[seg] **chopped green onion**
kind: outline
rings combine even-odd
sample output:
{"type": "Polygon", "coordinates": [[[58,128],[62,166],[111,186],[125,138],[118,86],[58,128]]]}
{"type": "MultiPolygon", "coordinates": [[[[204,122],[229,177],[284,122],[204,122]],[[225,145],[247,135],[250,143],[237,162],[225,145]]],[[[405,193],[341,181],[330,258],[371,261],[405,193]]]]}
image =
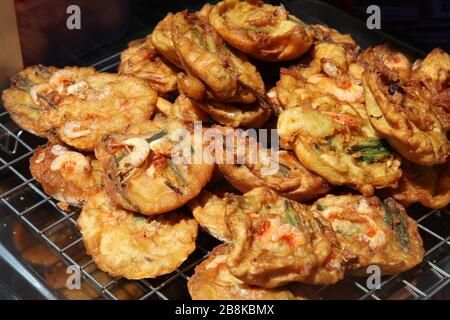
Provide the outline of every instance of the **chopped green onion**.
{"type": "Polygon", "coordinates": [[[150,144],[152,142],[162,138],[163,137],[169,133],[165,130],[163,130],[146,139],[146,141],[150,144]]]}
{"type": "Polygon", "coordinates": [[[391,152],[386,144],[383,140],[372,139],[360,144],[352,146],[350,149],[350,153],[360,153],[358,160],[365,162],[371,163],[375,162],[380,161],[390,156],[391,156],[391,152]]]}

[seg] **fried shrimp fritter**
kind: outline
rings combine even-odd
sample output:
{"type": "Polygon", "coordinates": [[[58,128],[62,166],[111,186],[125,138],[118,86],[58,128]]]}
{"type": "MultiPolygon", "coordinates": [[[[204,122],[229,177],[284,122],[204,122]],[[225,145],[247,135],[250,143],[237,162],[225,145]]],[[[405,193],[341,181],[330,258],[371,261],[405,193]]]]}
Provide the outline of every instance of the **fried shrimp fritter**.
{"type": "Polygon", "coordinates": [[[315,36],[316,42],[321,43],[325,42],[326,43],[333,43],[338,45],[345,49],[347,61],[354,61],[360,49],[358,45],[351,35],[347,34],[342,34],[336,30],[320,24],[311,25],[315,32],[315,36]]]}
{"type": "Polygon", "coordinates": [[[213,161],[207,163],[205,158],[201,157],[197,160],[196,152],[200,152],[193,140],[193,128],[177,118],[155,118],[154,120],[140,123],[131,127],[123,134],[117,134],[106,136],[96,150],[96,155],[105,168],[105,186],[108,193],[122,208],[148,215],[154,215],[177,209],[199,194],[201,190],[211,178],[214,167],[213,161]]]}
{"type": "MultiPolygon", "coordinates": [[[[364,101],[364,92],[362,84],[360,80],[353,77],[348,71],[343,69],[335,74],[330,76],[322,72],[313,74],[305,78],[303,74],[311,72],[307,68],[297,67],[293,67],[288,69],[280,69],[281,77],[277,84],[276,89],[277,96],[281,105],[285,109],[297,106],[301,106],[324,96],[330,96],[334,99],[344,103],[355,105],[361,105],[364,101]]],[[[329,62],[330,69],[338,68],[330,62],[329,62]]]]}
{"type": "Polygon", "coordinates": [[[158,23],[154,29],[150,37],[153,44],[158,52],[163,56],[170,62],[179,68],[183,67],[182,63],[172,41],[171,32],[171,26],[174,15],[173,13],[168,13],[163,20],[158,23]]]}
{"type": "MultiPolygon", "coordinates": [[[[28,67],[15,76],[11,78],[11,87],[3,91],[2,97],[4,106],[9,112],[12,119],[23,129],[33,134],[44,138],[49,136],[52,126],[45,118],[50,109],[55,108],[60,99],[59,93],[50,91],[49,82],[52,77],[58,70],[56,67],[47,67],[40,65],[28,67]]],[[[66,67],[63,72],[71,72],[77,70],[73,74],[79,78],[96,73],[94,68],[74,68],[66,67]]]]}
{"type": "Polygon", "coordinates": [[[402,161],[402,168],[403,174],[399,181],[398,189],[383,189],[381,195],[391,196],[398,202],[404,206],[408,206],[414,203],[418,202],[427,207],[435,209],[440,209],[446,207],[450,202],[450,163],[448,159],[446,164],[428,167],[416,165],[406,161],[402,161]]]}
{"type": "Polygon", "coordinates": [[[372,124],[375,129],[388,140],[391,145],[406,159],[416,164],[429,166],[446,162],[449,152],[449,143],[446,135],[446,131],[432,109],[429,101],[422,96],[420,88],[416,84],[405,82],[400,84],[398,74],[384,66],[375,65],[367,68],[363,74],[363,79],[366,102],[366,108],[372,124]]]}
{"type": "Polygon", "coordinates": [[[6,108],[24,129],[56,141],[60,140],[66,144],[82,151],[92,151],[103,135],[122,131],[130,125],[150,118],[153,113],[157,99],[157,95],[144,80],[131,77],[105,73],[96,73],[94,68],[66,67],[62,69],[39,67],[28,67],[13,79],[13,87],[4,91],[3,96],[6,108]],[[36,72],[42,76],[38,76],[40,82],[35,82],[36,72]]]}
{"type": "Polygon", "coordinates": [[[372,195],[375,189],[384,188],[390,186],[395,186],[397,181],[401,174],[399,159],[379,137],[370,125],[368,119],[357,109],[347,104],[339,103],[325,96],[308,106],[289,108],[281,113],[279,117],[277,127],[282,146],[293,149],[300,162],[309,170],[321,176],[334,185],[346,185],[356,189],[365,195],[372,195]]]}
{"type": "Polygon", "coordinates": [[[194,251],[198,228],[196,221],[181,213],[173,212],[153,218],[145,217],[117,208],[105,192],[102,191],[90,197],[84,206],[78,221],[87,251],[92,257],[98,268],[114,277],[119,276],[131,279],[153,278],[174,271],[194,251]]]}
{"type": "Polygon", "coordinates": [[[214,28],[227,43],[239,50],[255,58],[268,61],[282,61],[295,59],[307,51],[313,43],[314,33],[313,29],[297,18],[289,14],[283,6],[275,6],[257,1],[224,0],[215,5],[211,11],[209,21],[214,28]]]}
{"type": "Polygon", "coordinates": [[[121,62],[119,66],[119,74],[133,76],[143,79],[155,90],[159,93],[163,95],[171,93],[177,90],[177,77],[176,77],[178,70],[157,52],[150,40],[150,36],[145,39],[134,40],[128,44],[128,48],[121,53],[121,62]]]}
{"type": "Polygon", "coordinates": [[[401,53],[396,51],[391,50],[390,46],[386,44],[368,48],[358,55],[357,60],[358,63],[364,66],[364,68],[370,65],[380,64],[381,63],[389,69],[394,71],[398,73],[399,78],[403,80],[407,80],[410,76],[412,69],[412,65],[407,57],[401,53]]]}
{"type": "Polygon", "coordinates": [[[362,67],[356,63],[353,56],[349,58],[344,47],[335,43],[321,42],[315,46],[311,53],[311,60],[309,64],[293,66],[287,69],[283,67],[280,71],[280,78],[275,88],[279,102],[284,109],[294,106],[300,106],[324,95],[329,95],[342,102],[353,104],[364,104],[364,93],[361,79],[362,67]]]}
{"type": "Polygon", "coordinates": [[[41,183],[45,193],[62,202],[75,206],[81,207],[89,195],[98,191],[101,187],[101,182],[103,171],[98,161],[89,156],[84,155],[78,152],[72,151],[61,145],[49,143],[44,147],[39,147],[30,159],[30,170],[33,177],[40,183],[41,183]]]}
{"type": "Polygon", "coordinates": [[[99,73],[86,77],[79,81],[72,82],[69,75],[55,73],[60,85],[68,83],[72,84],[66,88],[67,95],[62,100],[51,114],[50,121],[62,141],[69,145],[81,150],[92,151],[104,135],[123,131],[127,127],[150,118],[154,111],[157,100],[157,94],[141,79],[113,74],[99,73]]]}
{"type": "Polygon", "coordinates": [[[231,237],[225,222],[225,215],[226,203],[225,199],[213,193],[206,190],[203,190],[199,195],[188,203],[188,206],[197,222],[211,235],[221,241],[230,242],[231,237]]]}
{"type": "Polygon", "coordinates": [[[412,81],[423,87],[422,94],[430,100],[433,109],[446,131],[450,131],[450,55],[441,49],[437,48],[432,51],[421,62],[420,60],[415,63],[411,77],[412,81]]]}
{"type": "Polygon", "coordinates": [[[227,196],[226,217],[226,222],[231,234],[233,242],[232,250],[227,260],[228,265],[232,274],[246,283],[268,288],[278,287],[290,282],[302,282],[310,284],[329,284],[334,283],[343,278],[345,257],[343,252],[339,249],[336,237],[329,223],[317,213],[308,210],[306,206],[282,197],[272,190],[263,188],[256,188],[242,196],[231,195],[227,196]]]}
{"type": "Polygon", "coordinates": [[[353,260],[348,267],[354,275],[367,275],[365,268],[370,265],[380,266],[382,274],[396,274],[411,269],[422,261],[424,253],[422,240],[418,232],[417,222],[408,217],[403,207],[390,198],[386,198],[383,202],[377,197],[366,198],[359,195],[346,195],[340,196],[329,195],[315,202],[311,209],[317,211],[328,221],[332,224],[341,247],[355,255],[357,259],[353,260]]]}
{"type": "MultiPolygon", "coordinates": [[[[233,132],[233,136],[227,136],[227,139],[234,139],[232,157],[239,160],[232,163],[227,163],[226,159],[221,163],[217,165],[227,181],[240,191],[244,193],[249,191],[257,187],[265,187],[271,189],[292,200],[299,201],[306,201],[317,197],[324,194],[330,190],[330,185],[321,177],[305,169],[291,152],[284,150],[276,151],[264,148],[253,138],[243,133],[233,132]]],[[[223,152],[225,157],[229,156],[227,152],[223,152]]]]}
{"type": "Polygon", "coordinates": [[[208,121],[209,119],[208,114],[206,113],[200,108],[193,103],[192,103],[191,99],[183,95],[179,95],[176,100],[172,103],[164,98],[158,97],[157,105],[156,106],[159,111],[167,117],[175,117],[182,120],[189,122],[202,121],[208,121]]]}
{"type": "Polygon", "coordinates": [[[188,285],[188,290],[193,300],[303,300],[313,298],[312,289],[304,285],[296,284],[287,285],[280,288],[266,289],[247,284],[234,276],[230,271],[227,265],[226,261],[232,248],[227,245],[220,245],[211,252],[209,257],[196,267],[194,275],[189,278],[188,285]]]}
{"type": "MultiPolygon", "coordinates": [[[[215,101],[245,103],[254,103],[257,98],[254,94],[264,95],[265,91],[263,80],[255,67],[246,59],[244,55],[235,52],[225,44],[216,32],[208,23],[205,19],[196,14],[189,14],[186,12],[179,12],[172,18],[171,31],[172,39],[176,50],[182,62],[183,68],[189,76],[197,78],[205,84],[207,98],[215,101]]],[[[184,92],[188,97],[196,98],[188,92],[184,92]]]]}

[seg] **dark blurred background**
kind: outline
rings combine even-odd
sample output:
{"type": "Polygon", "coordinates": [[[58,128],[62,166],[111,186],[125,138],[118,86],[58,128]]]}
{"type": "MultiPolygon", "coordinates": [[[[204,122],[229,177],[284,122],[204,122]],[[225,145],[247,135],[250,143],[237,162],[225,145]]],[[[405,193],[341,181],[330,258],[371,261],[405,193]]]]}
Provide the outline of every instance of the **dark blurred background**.
{"type": "MultiPolygon", "coordinates": [[[[25,65],[40,63],[57,65],[86,63],[86,56],[89,63],[109,52],[115,52],[123,48],[130,39],[145,36],[168,11],[177,11],[185,9],[199,9],[207,0],[104,0],[100,1],[88,0],[15,0],[23,54],[25,65]],[[80,5],[82,16],[82,29],[73,31],[66,28],[66,20],[68,16],[66,9],[69,4],[80,5]]],[[[394,36],[426,52],[436,47],[441,47],[450,53],[450,0],[313,0],[325,2],[345,12],[365,23],[368,16],[365,11],[369,5],[377,4],[381,10],[381,30],[394,36]]],[[[307,0],[283,0],[266,2],[293,4],[307,0]]],[[[326,16],[329,12],[320,12],[326,16]]]]}
{"type": "Polygon", "coordinates": [[[342,10],[365,22],[367,18],[366,10],[369,5],[378,5],[381,10],[381,25],[382,31],[389,33],[427,52],[436,47],[440,47],[450,53],[450,0],[383,0],[379,1],[375,0],[319,0],[328,3],[342,10]]]}

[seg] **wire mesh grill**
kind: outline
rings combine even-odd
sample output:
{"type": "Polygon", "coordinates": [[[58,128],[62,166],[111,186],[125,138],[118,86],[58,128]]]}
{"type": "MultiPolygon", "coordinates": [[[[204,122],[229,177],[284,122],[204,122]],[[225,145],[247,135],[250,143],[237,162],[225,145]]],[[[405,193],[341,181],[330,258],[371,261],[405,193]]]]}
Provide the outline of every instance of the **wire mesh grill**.
{"type": "MultiPolygon", "coordinates": [[[[207,257],[209,251],[218,244],[216,240],[201,231],[197,240],[197,248],[183,264],[180,268],[170,274],[153,279],[134,281],[110,277],[96,268],[95,264],[85,251],[81,236],[76,226],[76,220],[79,214],[79,210],[68,212],[61,210],[53,199],[45,194],[38,183],[29,174],[29,159],[38,145],[46,142],[21,130],[10,120],[8,113],[1,106],[0,111],[0,203],[17,217],[24,225],[30,229],[63,260],[66,266],[72,265],[79,269],[83,277],[83,288],[89,293],[87,298],[96,299],[189,299],[186,283],[197,264],[207,257]]],[[[438,294],[448,294],[448,290],[441,290],[449,286],[450,276],[450,209],[433,210],[416,205],[407,211],[419,224],[419,231],[423,239],[426,252],[423,262],[413,270],[393,276],[383,276],[380,288],[371,290],[367,289],[365,278],[348,277],[334,285],[317,287],[317,296],[324,299],[428,299],[438,294]]],[[[117,51],[92,64],[98,71],[114,71],[119,63],[120,51],[117,51]]],[[[67,298],[79,298],[75,292],[70,293],[59,287],[55,291],[59,296],[67,298]]],[[[45,277],[46,285],[53,287],[49,278],[45,277]]],[[[60,262],[56,262],[54,267],[63,268],[60,262]]]]}

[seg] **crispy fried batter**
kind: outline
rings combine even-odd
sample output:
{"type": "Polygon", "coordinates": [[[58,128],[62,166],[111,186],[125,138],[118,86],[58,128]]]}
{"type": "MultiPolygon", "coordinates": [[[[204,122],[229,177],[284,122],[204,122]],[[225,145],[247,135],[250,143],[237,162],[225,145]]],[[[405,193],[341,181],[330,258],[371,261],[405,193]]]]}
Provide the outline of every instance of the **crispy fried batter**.
{"type": "Polygon", "coordinates": [[[98,267],[112,276],[122,276],[129,279],[153,278],[173,271],[194,251],[198,228],[195,220],[180,213],[174,212],[154,218],[143,217],[124,210],[118,209],[104,191],[102,191],[90,197],[84,206],[78,221],[87,251],[92,257],[98,267]]]}
{"type": "Polygon", "coordinates": [[[311,209],[315,210],[331,223],[342,248],[358,257],[352,261],[348,268],[352,270],[351,273],[361,275],[367,275],[366,267],[370,265],[380,266],[382,274],[394,274],[409,270],[421,262],[424,254],[422,243],[417,227],[417,223],[412,219],[408,217],[403,207],[397,203],[392,198],[388,198],[381,202],[379,198],[375,197],[366,198],[359,195],[346,195],[340,196],[329,195],[315,202],[311,209]]]}
{"type": "Polygon", "coordinates": [[[429,101],[422,96],[420,88],[413,83],[400,83],[398,74],[384,66],[372,65],[363,72],[363,79],[366,102],[366,108],[374,128],[387,139],[392,146],[406,159],[417,164],[429,166],[446,162],[449,152],[449,144],[445,130],[432,110],[429,101]]]}
{"type": "Polygon", "coordinates": [[[179,95],[176,100],[172,103],[163,98],[159,97],[156,105],[158,110],[167,117],[175,117],[188,122],[203,121],[208,121],[209,119],[208,114],[194,104],[191,99],[183,95],[179,95]]]}
{"type": "MultiPolygon", "coordinates": [[[[233,139],[233,149],[224,150],[224,160],[218,166],[225,178],[229,182],[238,190],[245,193],[256,187],[265,187],[273,190],[290,199],[298,201],[306,201],[317,197],[324,194],[330,190],[330,185],[321,177],[307,170],[301,165],[293,154],[287,151],[283,150],[276,151],[262,147],[254,138],[245,133],[230,131],[231,135],[226,134],[226,128],[221,128],[229,141],[233,139]],[[227,162],[227,157],[230,157],[229,153],[237,160],[232,163],[227,162]]],[[[227,147],[232,145],[227,143],[227,147]]]]}
{"type": "Polygon", "coordinates": [[[357,63],[361,64],[365,68],[371,65],[382,64],[389,69],[394,71],[398,73],[399,78],[403,80],[407,80],[410,75],[412,70],[412,66],[409,60],[406,56],[401,53],[392,50],[389,45],[385,44],[377,46],[368,48],[359,54],[357,58],[357,63]]]}
{"type": "Polygon", "coordinates": [[[174,14],[169,12],[164,19],[159,22],[154,29],[150,37],[153,44],[158,52],[163,56],[170,62],[179,68],[183,67],[182,63],[180,59],[172,41],[171,34],[171,27],[172,21],[174,14]]]}
{"type": "Polygon", "coordinates": [[[242,196],[231,195],[227,196],[226,217],[226,222],[231,234],[233,242],[233,248],[227,260],[228,265],[232,274],[246,283],[268,288],[278,287],[290,282],[302,282],[312,284],[327,284],[334,283],[343,278],[344,272],[344,253],[339,250],[337,240],[330,224],[318,214],[309,210],[303,205],[280,196],[272,190],[263,188],[256,188],[242,196]]]}
{"type": "Polygon", "coordinates": [[[207,159],[203,157],[197,157],[195,153],[201,152],[197,145],[193,141],[193,129],[182,121],[175,118],[155,118],[154,120],[140,123],[131,127],[122,135],[108,135],[96,149],[96,155],[105,168],[105,184],[106,190],[116,203],[128,210],[139,212],[146,215],[151,215],[163,213],[177,209],[199,194],[201,190],[211,178],[214,164],[206,163],[207,159]]]}
{"type": "MultiPolygon", "coordinates": [[[[205,84],[207,97],[212,100],[227,102],[252,103],[256,101],[256,98],[252,91],[254,91],[261,95],[265,94],[264,84],[261,77],[256,68],[241,54],[235,52],[227,46],[205,19],[198,15],[185,12],[180,12],[175,15],[172,20],[171,29],[172,40],[175,45],[175,48],[182,62],[183,67],[187,74],[200,80],[205,84]],[[250,92],[247,88],[251,88],[250,92]]],[[[190,97],[195,98],[187,92],[184,93],[190,97]]]]}
{"type": "Polygon", "coordinates": [[[371,126],[363,111],[346,104],[339,103],[328,97],[324,96],[320,99],[316,99],[310,106],[289,108],[280,115],[277,126],[282,146],[293,149],[297,157],[305,167],[321,176],[334,185],[345,185],[353,187],[366,195],[372,195],[375,188],[383,188],[396,185],[397,180],[401,174],[399,159],[379,137],[371,126]]]}
{"type": "Polygon", "coordinates": [[[30,159],[30,170],[33,177],[40,183],[41,183],[45,193],[62,202],[81,207],[89,195],[98,191],[101,187],[101,182],[103,171],[98,161],[93,159],[88,155],[84,155],[78,152],[72,151],[61,145],[49,143],[44,147],[39,147],[30,159]]]}
{"type": "Polygon", "coordinates": [[[414,64],[414,68],[412,73],[411,80],[421,86],[423,86],[422,94],[430,100],[433,110],[441,122],[444,128],[448,131],[450,130],[450,56],[446,52],[439,48],[437,48],[430,52],[423,61],[418,61],[414,64]]]}
{"type": "Polygon", "coordinates": [[[239,50],[255,58],[268,61],[282,61],[295,59],[307,51],[311,46],[313,42],[314,33],[313,29],[297,18],[289,14],[286,10],[283,5],[275,6],[257,1],[224,0],[215,5],[211,11],[209,21],[214,28],[227,43],[239,50]]]}
{"type": "Polygon", "coordinates": [[[395,189],[385,189],[380,193],[385,196],[391,196],[400,203],[405,206],[418,202],[425,206],[436,209],[444,208],[450,203],[450,163],[448,159],[446,164],[429,167],[421,166],[413,164],[407,161],[402,161],[402,168],[403,174],[399,181],[399,186],[395,189]]]}
{"type": "Polygon", "coordinates": [[[92,68],[67,67],[63,69],[47,68],[37,66],[28,68],[15,77],[11,88],[4,91],[3,96],[5,106],[24,129],[55,141],[59,140],[82,151],[92,151],[102,136],[109,133],[120,132],[130,125],[150,118],[153,113],[157,98],[156,92],[149,87],[144,81],[136,78],[114,74],[98,73],[92,68]],[[36,76],[40,82],[35,81],[36,76]]]}
{"type": "Polygon", "coordinates": [[[220,245],[211,252],[209,257],[196,267],[194,275],[189,278],[188,285],[188,290],[193,300],[297,300],[314,299],[313,290],[311,287],[299,284],[291,284],[280,288],[272,289],[267,289],[261,288],[247,284],[232,275],[226,263],[226,261],[231,250],[230,246],[224,245],[220,245]]]}
{"type": "Polygon", "coordinates": [[[230,242],[231,237],[225,222],[225,217],[226,201],[221,197],[204,189],[199,195],[188,203],[188,206],[197,222],[210,234],[221,241],[230,242]]]}
{"type": "Polygon", "coordinates": [[[317,25],[311,25],[315,32],[315,38],[317,43],[321,43],[324,42],[329,43],[333,43],[337,44],[345,49],[346,54],[347,58],[346,57],[347,61],[354,61],[360,49],[358,45],[351,35],[347,34],[342,34],[336,30],[323,25],[315,24],[317,25]]]}
{"type": "Polygon", "coordinates": [[[103,73],[96,73],[72,84],[67,89],[68,94],[58,105],[57,109],[52,112],[50,121],[62,141],[80,150],[92,151],[104,135],[122,131],[130,125],[149,119],[154,111],[157,100],[157,94],[142,80],[132,77],[103,73]]]}
{"type": "Polygon", "coordinates": [[[150,40],[151,35],[144,39],[134,40],[128,44],[128,48],[121,53],[121,62],[119,66],[119,74],[126,75],[135,76],[144,80],[149,83],[150,86],[159,93],[163,95],[176,91],[177,87],[177,80],[176,75],[178,70],[173,65],[160,55],[158,53],[150,40]]]}
{"type": "MultiPolygon", "coordinates": [[[[9,112],[13,120],[23,129],[31,133],[41,137],[48,137],[52,128],[51,124],[46,120],[46,116],[50,109],[56,105],[60,99],[59,94],[50,92],[48,85],[52,75],[59,70],[53,67],[47,67],[40,65],[28,67],[13,77],[11,79],[11,87],[3,91],[2,97],[4,106],[9,112]]],[[[67,67],[62,70],[73,71],[77,71],[74,74],[78,79],[95,73],[95,69],[91,68],[75,68],[67,67]]]]}
{"type": "Polygon", "coordinates": [[[294,66],[288,69],[283,68],[280,70],[281,76],[275,88],[279,102],[284,109],[294,106],[300,106],[324,95],[329,95],[340,101],[352,104],[361,104],[365,101],[361,79],[362,68],[352,60],[348,60],[344,47],[334,43],[322,42],[314,47],[309,64],[294,66]]]}

